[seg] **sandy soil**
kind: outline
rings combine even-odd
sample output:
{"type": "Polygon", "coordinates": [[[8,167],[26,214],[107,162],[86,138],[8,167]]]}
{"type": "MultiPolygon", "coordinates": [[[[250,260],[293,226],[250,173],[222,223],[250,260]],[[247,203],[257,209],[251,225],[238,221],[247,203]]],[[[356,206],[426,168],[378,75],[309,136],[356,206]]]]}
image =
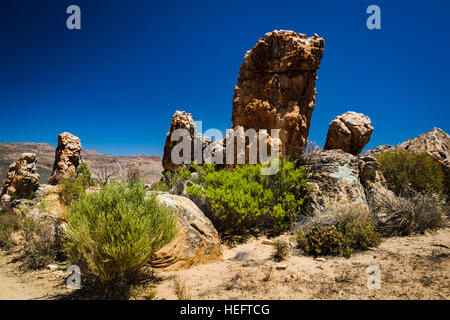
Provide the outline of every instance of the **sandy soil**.
{"type": "Polygon", "coordinates": [[[425,235],[386,239],[379,248],[356,254],[349,259],[333,257],[315,259],[304,255],[298,249],[294,249],[285,261],[277,263],[271,258],[273,249],[271,245],[262,245],[262,239],[255,240],[231,249],[225,250],[224,260],[216,263],[196,267],[189,270],[164,273],[164,280],[156,287],[157,295],[160,299],[175,299],[173,278],[177,276],[186,283],[188,294],[194,299],[450,299],[450,227],[434,233],[425,235]],[[371,264],[379,266],[381,273],[381,289],[368,290],[367,281],[369,274],[365,272],[371,264]]]}
{"type": "Polygon", "coordinates": [[[65,282],[67,275],[65,271],[67,267],[63,265],[52,264],[53,269],[44,269],[35,271],[23,270],[22,263],[15,260],[19,253],[15,252],[8,254],[0,250],[0,300],[47,300],[59,295],[70,292],[66,289],[65,282]]]}
{"type": "MultiPolygon", "coordinates": [[[[134,299],[140,299],[151,296],[150,292],[156,291],[157,299],[177,299],[174,290],[174,281],[176,277],[186,285],[186,294],[193,299],[450,299],[450,227],[424,235],[385,239],[379,248],[356,254],[348,259],[339,257],[315,258],[302,255],[300,250],[293,248],[285,261],[275,262],[272,258],[273,246],[262,244],[263,238],[255,239],[234,248],[224,248],[224,259],[219,262],[195,267],[189,270],[166,272],[157,270],[156,275],[161,278],[160,283],[135,291],[134,299]],[[366,284],[369,274],[365,271],[372,265],[380,266],[381,274],[381,288],[369,290],[366,284]]],[[[19,262],[14,262],[15,253],[8,255],[0,251],[0,299],[51,299],[68,293],[65,284],[67,265],[63,264],[37,271],[21,271],[19,262]]],[[[289,241],[289,236],[282,236],[289,241]]]]}

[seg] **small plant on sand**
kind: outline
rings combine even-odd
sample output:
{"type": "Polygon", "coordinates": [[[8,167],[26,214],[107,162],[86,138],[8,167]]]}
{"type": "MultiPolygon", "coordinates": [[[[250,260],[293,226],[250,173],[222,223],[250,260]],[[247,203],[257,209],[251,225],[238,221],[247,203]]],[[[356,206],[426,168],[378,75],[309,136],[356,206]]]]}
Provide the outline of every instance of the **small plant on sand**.
{"type": "Polygon", "coordinates": [[[174,285],[174,292],[178,299],[179,300],[191,300],[192,298],[187,288],[186,281],[186,279],[185,278],[181,278],[178,276],[177,275],[174,279],[173,283],[174,285]]]}
{"type": "Polygon", "coordinates": [[[267,282],[271,280],[273,273],[273,268],[274,267],[270,266],[265,269],[264,270],[264,278],[262,280],[263,282],[267,282]]]}
{"type": "Polygon", "coordinates": [[[273,259],[278,262],[284,260],[287,256],[289,253],[289,243],[283,240],[279,239],[274,242],[274,246],[273,259]]]}
{"type": "Polygon", "coordinates": [[[375,247],[379,245],[381,241],[379,236],[375,228],[375,222],[371,217],[370,213],[363,210],[345,209],[345,207],[342,211],[329,215],[330,219],[312,218],[306,222],[297,235],[298,245],[308,254],[316,256],[321,255],[341,255],[348,257],[355,251],[359,251],[366,250],[371,247],[375,247]]]}

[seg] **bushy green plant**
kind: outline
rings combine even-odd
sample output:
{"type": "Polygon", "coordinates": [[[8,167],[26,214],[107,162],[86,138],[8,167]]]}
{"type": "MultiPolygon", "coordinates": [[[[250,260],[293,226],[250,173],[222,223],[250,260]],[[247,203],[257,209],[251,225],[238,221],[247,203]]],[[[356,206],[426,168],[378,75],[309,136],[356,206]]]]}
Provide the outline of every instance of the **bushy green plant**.
{"type": "Polygon", "coordinates": [[[95,181],[92,179],[92,175],[90,170],[87,164],[85,163],[81,163],[77,169],[77,178],[81,180],[83,184],[87,187],[88,186],[93,186],[95,185],[95,181]]]}
{"type": "Polygon", "coordinates": [[[368,212],[363,212],[349,211],[342,214],[337,217],[338,221],[337,229],[343,234],[346,240],[348,250],[353,251],[362,251],[379,245],[381,241],[380,237],[376,230],[375,223],[368,212]]]}
{"type": "Polygon", "coordinates": [[[335,214],[331,221],[321,220],[317,219],[321,223],[307,223],[297,234],[298,245],[308,254],[317,256],[320,255],[342,255],[348,258],[353,252],[365,250],[379,245],[381,240],[375,228],[375,223],[368,212],[363,211],[359,212],[355,210],[345,210],[335,214]]]}
{"type": "Polygon", "coordinates": [[[60,191],[59,195],[62,202],[67,206],[84,195],[86,192],[87,185],[86,184],[86,180],[83,178],[77,177],[74,175],[59,180],[60,184],[60,191]]]}
{"type": "Polygon", "coordinates": [[[155,191],[167,192],[169,191],[169,187],[168,186],[165,182],[159,181],[152,183],[151,187],[150,185],[150,190],[155,191]]]}
{"type": "Polygon", "coordinates": [[[105,186],[101,191],[83,195],[77,200],[72,203],[68,209],[67,218],[68,224],[66,242],[66,250],[71,260],[75,263],[86,268],[86,272],[91,275],[102,285],[115,285],[126,284],[150,258],[152,254],[175,237],[177,231],[175,218],[168,209],[160,205],[154,195],[146,200],[144,184],[127,184],[114,182],[105,186]]]}
{"type": "Polygon", "coordinates": [[[92,179],[90,170],[86,163],[81,163],[77,169],[77,172],[69,175],[69,176],[59,179],[60,188],[60,199],[66,206],[70,205],[73,201],[78,199],[85,194],[87,188],[95,185],[95,181],[92,179]]]}
{"type": "Polygon", "coordinates": [[[317,256],[320,255],[335,255],[344,253],[347,249],[347,245],[344,237],[342,233],[334,226],[318,226],[310,229],[306,232],[300,231],[298,234],[298,243],[301,248],[308,254],[317,256]]]}
{"type": "Polygon", "coordinates": [[[402,150],[397,150],[393,151],[386,151],[376,156],[383,174],[387,181],[388,187],[398,195],[402,193],[405,188],[409,188],[418,192],[431,192],[439,194],[443,193],[443,172],[439,163],[426,153],[419,153],[409,152],[402,150]]]}
{"type": "Polygon", "coordinates": [[[265,230],[276,233],[284,231],[288,228],[300,211],[304,196],[307,190],[307,183],[304,168],[296,169],[291,162],[283,161],[277,173],[273,175],[262,175],[260,170],[268,165],[246,165],[238,166],[231,170],[214,170],[214,165],[207,165],[200,167],[194,167],[197,172],[195,177],[190,177],[193,183],[186,188],[189,195],[195,202],[199,204],[221,234],[243,234],[250,231],[265,230]]]}

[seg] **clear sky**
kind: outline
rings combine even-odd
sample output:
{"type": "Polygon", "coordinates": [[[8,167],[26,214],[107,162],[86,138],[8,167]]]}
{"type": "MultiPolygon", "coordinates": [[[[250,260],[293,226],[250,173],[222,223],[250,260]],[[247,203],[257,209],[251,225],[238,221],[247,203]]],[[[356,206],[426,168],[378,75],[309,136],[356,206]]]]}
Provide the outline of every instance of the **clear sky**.
{"type": "Polygon", "coordinates": [[[395,144],[437,127],[450,132],[450,36],[450,1],[380,0],[330,1],[320,0],[269,1],[263,0],[218,1],[82,0],[48,0],[42,1],[0,0],[0,142],[45,142],[55,145],[58,133],[68,131],[80,137],[84,148],[117,155],[145,154],[161,155],[172,114],[178,109],[192,113],[195,120],[203,120],[203,128],[217,128],[224,131],[231,126],[232,98],[239,70],[245,53],[266,33],[276,29],[294,30],[312,36],[315,32],[325,39],[325,51],[316,83],[318,95],[310,129],[310,139],[324,145],[329,122],[336,116],[351,110],[369,115],[375,130],[366,149],[382,144],[395,144]],[[66,7],[76,3],[81,9],[81,30],[67,30],[66,25],[66,7]],[[366,26],[366,9],[371,3],[381,7],[381,30],[369,30],[366,26]]]}

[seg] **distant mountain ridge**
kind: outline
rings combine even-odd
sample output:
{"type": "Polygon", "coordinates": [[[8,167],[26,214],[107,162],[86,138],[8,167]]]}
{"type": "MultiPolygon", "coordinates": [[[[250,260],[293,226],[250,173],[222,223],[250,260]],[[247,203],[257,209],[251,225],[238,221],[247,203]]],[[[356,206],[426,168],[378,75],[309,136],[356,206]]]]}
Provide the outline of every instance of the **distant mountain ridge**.
{"type": "MultiPolygon", "coordinates": [[[[151,183],[160,179],[163,170],[160,156],[154,156],[141,155],[131,156],[114,156],[107,154],[102,154],[96,151],[90,150],[82,150],[81,155],[83,160],[85,160],[92,172],[94,178],[102,174],[104,170],[117,173],[112,179],[121,180],[125,178],[129,167],[136,166],[142,171],[145,183],[151,183]]],[[[10,164],[16,161],[20,154],[28,152],[37,154],[37,166],[41,183],[46,183],[52,172],[56,147],[46,143],[28,143],[16,142],[14,143],[0,143],[0,184],[3,183],[7,170],[10,164]]]]}

